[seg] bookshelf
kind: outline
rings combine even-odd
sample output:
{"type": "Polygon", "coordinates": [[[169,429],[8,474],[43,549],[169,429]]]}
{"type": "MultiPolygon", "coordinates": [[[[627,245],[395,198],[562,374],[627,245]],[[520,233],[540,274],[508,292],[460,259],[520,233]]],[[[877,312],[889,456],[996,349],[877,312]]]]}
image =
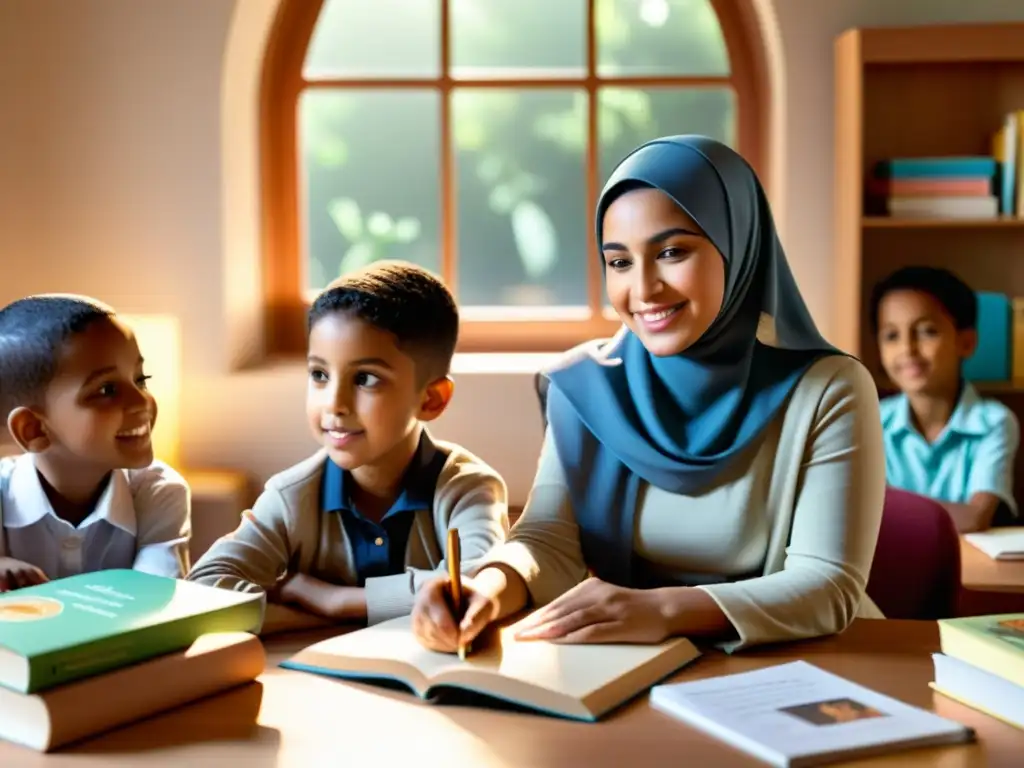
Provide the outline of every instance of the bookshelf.
{"type": "MultiPolygon", "coordinates": [[[[884,385],[867,312],[867,302],[872,284],[896,268],[912,264],[931,264],[951,268],[977,289],[1024,296],[1024,220],[1010,216],[988,219],[894,218],[876,215],[865,206],[865,181],[876,162],[894,157],[990,154],[992,137],[1009,111],[1024,108],[1024,22],[851,29],[839,36],[835,44],[835,281],[836,289],[835,344],[861,357],[884,385]]],[[[991,388],[1005,392],[1023,388],[1002,382],[991,388]]]]}
{"type": "MultiPolygon", "coordinates": [[[[1024,219],[1008,215],[993,219],[892,218],[875,214],[865,194],[866,180],[877,162],[896,157],[991,155],[993,135],[1010,111],[1024,109],[1024,22],[850,29],[835,41],[835,184],[834,215],[835,295],[834,343],[861,358],[875,376],[883,395],[893,390],[882,371],[867,312],[871,286],[900,266],[928,264],[952,269],[977,290],[1001,292],[1011,297],[1024,297],[1024,219]]],[[[974,382],[985,396],[995,397],[1010,405],[1024,424],[1024,382],[1020,381],[974,382]]],[[[1018,498],[1024,498],[1024,452],[1018,451],[1018,498]]]]}

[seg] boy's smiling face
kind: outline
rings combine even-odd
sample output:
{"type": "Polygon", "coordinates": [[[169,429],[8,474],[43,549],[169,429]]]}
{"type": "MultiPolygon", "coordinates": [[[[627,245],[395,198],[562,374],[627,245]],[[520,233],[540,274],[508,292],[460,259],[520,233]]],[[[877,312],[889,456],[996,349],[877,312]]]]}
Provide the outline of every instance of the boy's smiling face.
{"type": "Polygon", "coordinates": [[[155,400],[147,388],[142,358],[134,334],[123,324],[113,317],[95,321],[81,332],[69,338],[58,357],[56,374],[46,391],[41,417],[48,443],[45,447],[46,461],[54,466],[76,466],[106,472],[116,468],[141,468],[153,463],[151,432],[157,413],[155,400]]]}
{"type": "Polygon", "coordinates": [[[976,343],[976,332],[968,330],[958,330],[951,316],[935,298],[924,292],[912,290],[897,290],[886,295],[880,302],[878,312],[878,345],[882,364],[889,378],[906,394],[940,394],[955,390],[959,383],[961,362],[973,353],[976,343]]]}
{"type": "Polygon", "coordinates": [[[326,448],[331,460],[341,468],[352,471],[368,465],[390,474],[403,472],[418,443],[420,422],[435,419],[443,412],[451,395],[451,381],[446,378],[424,383],[411,356],[399,348],[394,335],[346,313],[330,313],[319,319],[310,330],[308,354],[307,415],[314,438],[326,448]]]}

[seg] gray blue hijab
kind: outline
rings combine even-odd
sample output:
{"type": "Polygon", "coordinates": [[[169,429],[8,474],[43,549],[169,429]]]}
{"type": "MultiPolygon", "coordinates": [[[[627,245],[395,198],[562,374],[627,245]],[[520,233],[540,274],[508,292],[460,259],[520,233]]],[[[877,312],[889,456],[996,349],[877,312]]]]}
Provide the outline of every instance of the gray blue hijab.
{"type": "MultiPolygon", "coordinates": [[[[580,346],[549,374],[547,421],[568,480],[586,563],[600,578],[625,586],[655,586],[652,569],[634,555],[633,538],[637,499],[641,480],[674,494],[693,495],[708,487],[760,440],[770,422],[781,410],[804,372],[820,357],[840,353],[820,336],[798,289],[781,247],[764,191],[751,167],[728,146],[703,136],[675,136],[654,140],[637,148],[617,166],[602,191],[596,211],[597,241],[601,244],[604,213],[620,195],[638,187],[652,187],[666,194],[696,223],[724,257],[726,281],[723,304],[716,319],[702,337],[679,355],[652,356],[633,333],[624,328],[610,341],[580,346]]],[[[686,502],[680,502],[679,515],[687,515],[686,502]]]]}

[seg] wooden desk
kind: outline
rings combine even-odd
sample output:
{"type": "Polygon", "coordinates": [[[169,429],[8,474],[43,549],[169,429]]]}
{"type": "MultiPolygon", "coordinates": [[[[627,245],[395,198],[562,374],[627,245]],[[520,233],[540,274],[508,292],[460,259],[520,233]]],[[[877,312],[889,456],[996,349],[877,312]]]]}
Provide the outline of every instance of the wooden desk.
{"type": "Polygon", "coordinates": [[[1024,561],[998,561],[990,558],[980,550],[967,542],[961,536],[960,540],[961,562],[961,579],[963,588],[974,591],[1012,593],[1024,593],[1024,561]]]}
{"type": "MultiPolygon", "coordinates": [[[[7,768],[83,768],[244,766],[254,768],[301,768],[330,765],[471,768],[570,766],[656,766],[679,765],[756,768],[763,764],[649,707],[645,695],[597,724],[575,723],[542,716],[489,709],[424,705],[405,693],[349,683],[273,667],[285,655],[322,636],[324,632],[267,639],[271,663],[259,682],[85,742],[62,753],[41,755],[7,744],[0,744],[0,766],[7,768]],[[258,725],[251,725],[258,709],[258,725]]],[[[933,622],[859,620],[842,636],[728,657],[711,651],[676,676],[679,681],[743,671],[799,658],[912,704],[927,707],[977,729],[979,743],[932,749],[896,752],[882,758],[847,765],[958,768],[1019,766],[1024,749],[1024,733],[933,693],[927,684],[932,678],[931,652],[937,649],[937,628],[933,622]]]]}

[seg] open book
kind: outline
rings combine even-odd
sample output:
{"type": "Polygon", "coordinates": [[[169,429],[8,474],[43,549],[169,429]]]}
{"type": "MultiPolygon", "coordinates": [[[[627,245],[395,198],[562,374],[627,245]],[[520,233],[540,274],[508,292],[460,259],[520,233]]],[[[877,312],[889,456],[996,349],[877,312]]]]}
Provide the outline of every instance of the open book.
{"type": "Polygon", "coordinates": [[[424,699],[447,687],[466,690],[558,716],[592,722],[699,656],[699,650],[685,638],[672,639],[658,645],[561,645],[543,641],[515,641],[510,627],[480,636],[465,661],[452,654],[435,653],[423,647],[412,634],[408,615],[311,645],[280,664],[284,667],[338,677],[366,680],[385,679],[402,683],[424,699]]]}
{"type": "Polygon", "coordinates": [[[994,560],[1024,560],[1024,528],[1018,527],[1005,527],[1003,528],[994,528],[986,531],[963,534],[965,540],[994,560]]]}

